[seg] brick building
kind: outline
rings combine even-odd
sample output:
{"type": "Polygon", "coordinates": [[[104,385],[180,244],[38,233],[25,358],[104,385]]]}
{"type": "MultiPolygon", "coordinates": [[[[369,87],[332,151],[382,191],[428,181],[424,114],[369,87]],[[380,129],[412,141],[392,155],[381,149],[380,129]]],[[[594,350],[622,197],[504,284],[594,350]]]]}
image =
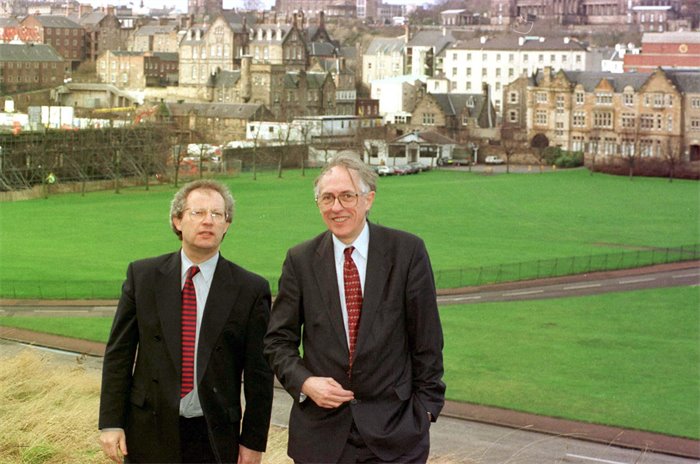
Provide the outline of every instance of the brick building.
{"type": "Polygon", "coordinates": [[[59,55],[52,46],[44,44],[8,44],[0,43],[0,55],[2,59],[0,63],[0,94],[6,94],[52,87],[63,84],[64,80],[70,76],[70,66],[64,58],[59,55]]]}
{"type": "Polygon", "coordinates": [[[43,43],[51,46],[69,63],[74,71],[85,58],[85,29],[79,24],[63,16],[54,16],[30,15],[21,22],[20,36],[20,40],[29,43],[43,43]]]}
{"type": "Polygon", "coordinates": [[[666,32],[664,33],[645,33],[642,37],[641,50],[639,54],[625,54],[623,67],[625,71],[650,72],[658,67],[679,68],[694,68],[700,71],[700,32],[666,32]]]}

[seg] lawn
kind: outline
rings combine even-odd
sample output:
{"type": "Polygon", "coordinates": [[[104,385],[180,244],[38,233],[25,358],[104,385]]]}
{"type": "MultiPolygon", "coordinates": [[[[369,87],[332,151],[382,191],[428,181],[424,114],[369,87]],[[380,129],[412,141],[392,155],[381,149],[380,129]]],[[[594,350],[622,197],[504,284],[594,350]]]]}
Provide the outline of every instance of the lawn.
{"type": "MultiPolygon", "coordinates": [[[[547,415],[700,439],[700,313],[700,293],[696,287],[676,287],[670,288],[561,299],[448,306],[440,308],[445,338],[444,359],[448,399],[495,406],[547,415]]],[[[81,318],[1,317],[0,324],[105,342],[112,319],[103,317],[81,318]]]]}
{"type": "MultiPolygon", "coordinates": [[[[586,256],[623,251],[695,244],[700,234],[700,183],[693,181],[673,181],[600,175],[591,176],[584,169],[541,174],[487,175],[455,171],[435,171],[414,176],[380,178],[371,221],[411,231],[426,240],[435,272],[528,261],[586,256]]],[[[122,189],[119,195],[111,191],[80,194],[53,195],[46,199],[0,203],[0,297],[117,297],[129,261],[176,250],[180,244],[169,228],[168,209],[174,188],[159,184],[146,191],[142,188],[122,189]]],[[[226,180],[238,202],[233,226],[222,246],[223,255],[268,278],[274,286],[287,248],[322,231],[324,226],[313,200],[312,183],[317,171],[309,170],[304,178],[299,171],[287,171],[280,180],[274,172],[260,172],[256,181],[247,173],[226,180]]]]}

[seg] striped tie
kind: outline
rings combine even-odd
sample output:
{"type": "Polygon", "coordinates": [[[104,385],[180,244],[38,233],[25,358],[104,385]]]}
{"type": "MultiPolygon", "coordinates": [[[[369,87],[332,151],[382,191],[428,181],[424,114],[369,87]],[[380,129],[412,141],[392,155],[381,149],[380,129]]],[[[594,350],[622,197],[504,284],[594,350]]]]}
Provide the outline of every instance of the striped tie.
{"type": "Polygon", "coordinates": [[[194,381],[194,365],[197,315],[197,304],[195,287],[192,279],[200,270],[197,266],[193,266],[188,269],[186,281],[182,291],[182,364],[181,391],[181,397],[185,396],[193,389],[194,381]]]}
{"type": "Polygon", "coordinates": [[[348,317],[349,358],[350,370],[353,364],[355,347],[363,299],[360,278],[357,268],[351,256],[355,247],[349,247],[344,250],[345,259],[343,269],[344,286],[346,306],[348,317]]]}

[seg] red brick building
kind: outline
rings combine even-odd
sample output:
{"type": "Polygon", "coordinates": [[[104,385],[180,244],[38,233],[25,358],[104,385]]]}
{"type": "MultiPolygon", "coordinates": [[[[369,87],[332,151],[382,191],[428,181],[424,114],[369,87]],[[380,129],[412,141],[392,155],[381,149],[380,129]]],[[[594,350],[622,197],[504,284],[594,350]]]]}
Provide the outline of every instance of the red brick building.
{"type": "Polygon", "coordinates": [[[624,72],[653,72],[657,67],[674,68],[696,68],[700,71],[700,32],[666,32],[664,33],[645,33],[642,38],[641,50],[640,54],[626,54],[624,58],[624,72]]]}
{"type": "Polygon", "coordinates": [[[85,59],[85,29],[79,24],[63,16],[52,16],[32,15],[27,17],[21,22],[20,35],[20,40],[29,43],[43,43],[52,46],[66,61],[70,63],[72,69],[76,69],[79,64],[85,59]]]}
{"type": "Polygon", "coordinates": [[[0,55],[2,59],[0,63],[0,94],[7,94],[53,87],[63,84],[65,78],[70,77],[70,67],[67,63],[51,46],[43,44],[8,44],[0,43],[0,55]]]}

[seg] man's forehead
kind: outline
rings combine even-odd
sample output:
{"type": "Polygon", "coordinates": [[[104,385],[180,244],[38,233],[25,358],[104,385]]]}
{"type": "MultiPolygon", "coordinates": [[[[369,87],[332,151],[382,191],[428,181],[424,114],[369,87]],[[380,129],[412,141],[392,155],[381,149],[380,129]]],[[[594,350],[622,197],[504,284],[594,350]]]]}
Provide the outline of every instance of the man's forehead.
{"type": "Polygon", "coordinates": [[[207,197],[214,200],[214,201],[218,201],[225,202],[223,196],[217,191],[212,189],[202,188],[198,188],[193,190],[189,193],[187,197],[187,201],[188,201],[194,198],[198,198],[207,197]]]}
{"type": "Polygon", "coordinates": [[[323,188],[328,186],[329,182],[344,184],[347,182],[348,185],[355,187],[358,180],[358,173],[343,166],[334,166],[325,173],[321,178],[319,182],[319,187],[323,188]]]}

